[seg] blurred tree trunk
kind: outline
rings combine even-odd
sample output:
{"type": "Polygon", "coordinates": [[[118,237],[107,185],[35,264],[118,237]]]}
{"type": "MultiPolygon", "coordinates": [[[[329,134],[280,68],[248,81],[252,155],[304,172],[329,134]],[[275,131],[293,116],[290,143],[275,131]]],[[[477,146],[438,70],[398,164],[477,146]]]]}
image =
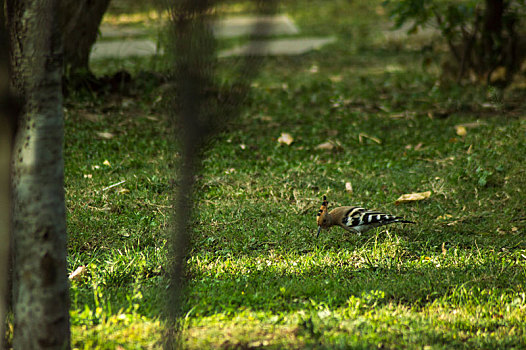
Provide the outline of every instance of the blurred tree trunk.
{"type": "Polygon", "coordinates": [[[491,73],[499,63],[499,57],[502,50],[502,44],[504,40],[502,37],[502,23],[505,7],[504,0],[485,0],[486,7],[485,8],[481,33],[481,41],[483,60],[484,73],[488,74],[488,80],[490,77],[491,73]]]}
{"type": "Polygon", "coordinates": [[[108,7],[110,0],[60,0],[61,24],[61,30],[64,35],[64,55],[65,71],[68,76],[74,79],[77,77],[81,78],[90,77],[91,73],[89,67],[89,57],[91,49],[97,38],[99,28],[102,18],[108,7]]]}
{"type": "MultiPolygon", "coordinates": [[[[209,25],[213,7],[217,1],[209,0],[181,0],[167,3],[171,17],[172,53],[174,58],[173,69],[174,97],[169,111],[181,154],[177,175],[177,191],[174,206],[175,210],[173,230],[171,234],[169,257],[170,261],[169,269],[171,278],[166,308],[168,319],[168,333],[164,342],[164,349],[172,349],[181,346],[178,337],[186,277],[185,268],[192,230],[191,221],[193,214],[193,192],[196,176],[201,165],[202,153],[211,137],[225,128],[229,121],[237,117],[242,110],[250,89],[250,84],[259,71],[262,61],[260,57],[249,56],[239,59],[235,77],[230,77],[229,82],[222,85],[217,85],[217,74],[216,43],[209,25]]],[[[261,1],[256,2],[258,12],[270,14],[275,11],[277,1],[273,0],[261,1]]],[[[263,22],[255,25],[254,33],[268,32],[267,24],[263,22]]]]}
{"type": "Polygon", "coordinates": [[[10,167],[13,141],[16,124],[16,112],[13,106],[13,102],[9,90],[9,72],[8,37],[5,25],[4,10],[4,1],[0,0],[0,38],[0,349],[3,349],[5,319],[6,313],[6,306],[8,297],[8,283],[10,235],[10,214],[11,210],[10,199],[10,167]]]}
{"type": "Polygon", "coordinates": [[[18,349],[70,349],[69,312],[69,294],[66,264],[66,233],[63,176],[63,120],[61,86],[63,68],[62,53],[62,35],[58,21],[59,0],[6,0],[7,18],[11,55],[11,80],[15,93],[21,97],[22,103],[18,129],[14,142],[12,185],[13,195],[13,219],[14,253],[13,292],[14,329],[13,348],[18,349]]]}

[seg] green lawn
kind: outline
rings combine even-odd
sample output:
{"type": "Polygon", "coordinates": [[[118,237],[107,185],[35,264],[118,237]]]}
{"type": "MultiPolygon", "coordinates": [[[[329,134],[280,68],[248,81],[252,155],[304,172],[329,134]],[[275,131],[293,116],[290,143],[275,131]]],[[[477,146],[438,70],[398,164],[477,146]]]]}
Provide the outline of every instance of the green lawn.
{"type": "MultiPolygon", "coordinates": [[[[308,348],[526,348],[526,206],[526,176],[524,162],[526,147],[525,91],[438,84],[439,58],[422,66],[423,53],[405,42],[383,41],[381,32],[389,28],[385,12],[370,1],[335,1],[286,1],[282,9],[295,19],[305,35],[336,35],[338,42],[319,51],[296,57],[268,59],[253,87],[248,106],[228,130],[215,138],[206,152],[196,187],[194,229],[188,267],[189,284],[184,305],[184,343],[187,348],[308,348]],[[315,239],[315,217],[324,194],[332,205],[359,205],[387,211],[418,222],[414,225],[394,225],[356,236],[336,227],[315,239]],[[395,200],[404,193],[433,191],[427,200],[396,205],[395,200]],[[277,142],[283,131],[295,138],[290,147],[277,142]],[[316,147],[326,141],[335,146],[329,150],[316,147]],[[349,181],[353,192],[345,190],[349,181]]],[[[167,229],[176,174],[177,149],[170,144],[171,133],[162,96],[166,88],[138,78],[127,96],[77,94],[66,101],[66,187],[69,241],[69,270],[86,265],[87,275],[71,285],[73,346],[82,349],[130,349],[159,348],[163,333],[163,304],[169,281],[166,276],[167,229]]],[[[108,66],[93,66],[100,73],[108,66]]]]}

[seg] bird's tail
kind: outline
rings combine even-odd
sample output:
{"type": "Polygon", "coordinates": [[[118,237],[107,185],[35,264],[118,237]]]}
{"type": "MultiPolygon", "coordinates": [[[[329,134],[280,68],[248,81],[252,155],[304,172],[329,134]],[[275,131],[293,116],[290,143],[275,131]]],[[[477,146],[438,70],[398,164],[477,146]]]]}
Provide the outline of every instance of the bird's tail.
{"type": "Polygon", "coordinates": [[[405,223],[416,224],[416,222],[408,220],[402,219],[403,218],[398,218],[393,221],[394,222],[401,223],[405,223]]]}

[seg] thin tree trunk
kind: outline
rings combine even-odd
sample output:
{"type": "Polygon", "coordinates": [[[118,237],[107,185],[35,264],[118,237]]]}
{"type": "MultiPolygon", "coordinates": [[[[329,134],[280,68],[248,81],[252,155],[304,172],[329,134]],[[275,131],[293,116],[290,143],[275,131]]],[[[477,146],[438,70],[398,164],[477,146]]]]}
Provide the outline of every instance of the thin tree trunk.
{"type": "Polygon", "coordinates": [[[8,25],[11,46],[12,85],[23,100],[19,129],[16,136],[13,157],[13,173],[14,285],[14,332],[13,345],[15,349],[70,349],[69,312],[69,295],[66,265],[66,240],[65,207],[63,181],[63,120],[61,86],[62,74],[62,41],[58,23],[58,0],[35,1],[27,0],[7,0],[8,25]]]}
{"type": "Polygon", "coordinates": [[[487,83],[489,84],[491,80],[491,75],[499,63],[498,61],[499,55],[502,51],[502,21],[505,7],[504,0],[485,0],[486,6],[483,19],[482,36],[483,60],[483,71],[486,75],[487,83]]]}
{"type": "MultiPolygon", "coordinates": [[[[173,36],[174,69],[175,97],[171,111],[172,124],[178,132],[177,137],[180,144],[181,157],[178,170],[177,193],[175,200],[175,222],[171,238],[169,255],[171,260],[170,268],[171,282],[166,306],[169,330],[164,343],[165,349],[172,349],[181,346],[178,338],[184,290],[186,283],[185,268],[192,230],[191,222],[193,205],[193,191],[195,179],[200,167],[202,152],[208,139],[224,128],[226,123],[239,115],[249,91],[251,82],[258,72],[262,58],[250,57],[241,60],[237,70],[238,75],[230,86],[219,86],[215,83],[217,63],[215,53],[216,43],[209,26],[211,8],[216,2],[212,0],[180,0],[170,4],[173,36]]],[[[276,6],[276,0],[256,1],[259,11],[266,13],[273,13],[276,6]]],[[[254,32],[267,31],[267,24],[257,23],[254,32]]]]}
{"type": "MultiPolygon", "coordinates": [[[[8,283],[10,236],[10,214],[11,210],[10,197],[10,168],[13,140],[15,128],[16,114],[9,91],[9,72],[8,37],[2,9],[0,12],[0,349],[4,349],[5,320],[8,295],[8,283]]],[[[4,8],[4,1],[0,0],[0,9],[4,8]]]]}

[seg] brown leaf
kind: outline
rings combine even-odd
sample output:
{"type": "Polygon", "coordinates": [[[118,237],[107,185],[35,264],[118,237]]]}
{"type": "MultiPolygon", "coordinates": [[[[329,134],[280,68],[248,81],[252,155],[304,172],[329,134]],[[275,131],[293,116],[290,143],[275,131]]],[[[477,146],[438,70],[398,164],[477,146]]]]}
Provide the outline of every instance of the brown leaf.
{"type": "Polygon", "coordinates": [[[466,128],[473,128],[485,125],[487,125],[488,124],[482,121],[474,121],[476,122],[463,123],[456,125],[458,126],[462,126],[466,128]]]}
{"type": "Polygon", "coordinates": [[[437,220],[446,220],[452,218],[452,215],[448,214],[444,214],[444,215],[439,216],[438,215],[437,220]]]}
{"type": "Polygon", "coordinates": [[[96,133],[99,138],[106,139],[112,139],[114,136],[115,135],[109,132],[98,132],[96,133]]]}
{"type": "Polygon", "coordinates": [[[328,150],[326,151],[336,150],[341,151],[343,148],[339,141],[333,140],[329,140],[329,141],[322,143],[316,146],[315,149],[328,150]]]}
{"type": "Polygon", "coordinates": [[[281,144],[285,144],[285,145],[289,146],[293,143],[294,139],[289,133],[281,133],[281,134],[277,141],[281,144]]]}
{"type": "Polygon", "coordinates": [[[362,143],[363,143],[363,138],[366,138],[371,140],[377,143],[377,144],[381,144],[381,140],[375,137],[370,136],[363,133],[360,133],[359,136],[359,142],[362,143]]]}
{"type": "Polygon", "coordinates": [[[424,191],[426,192],[405,194],[399,197],[395,202],[395,204],[405,203],[407,202],[418,201],[426,199],[430,197],[431,195],[431,191],[424,191]]]}
{"type": "Polygon", "coordinates": [[[315,148],[318,149],[327,150],[331,150],[335,147],[332,142],[328,141],[323,143],[322,143],[316,146],[315,148]]]}
{"type": "Polygon", "coordinates": [[[467,133],[466,127],[462,125],[457,125],[455,126],[456,134],[459,136],[465,136],[467,133]]]}
{"type": "Polygon", "coordinates": [[[81,116],[85,119],[91,122],[99,122],[101,118],[100,115],[81,110],[81,111],[78,112],[80,116],[81,116]]]}
{"type": "Polygon", "coordinates": [[[260,119],[261,121],[270,122],[274,120],[273,117],[266,115],[262,115],[264,116],[260,116],[260,119]]]}

